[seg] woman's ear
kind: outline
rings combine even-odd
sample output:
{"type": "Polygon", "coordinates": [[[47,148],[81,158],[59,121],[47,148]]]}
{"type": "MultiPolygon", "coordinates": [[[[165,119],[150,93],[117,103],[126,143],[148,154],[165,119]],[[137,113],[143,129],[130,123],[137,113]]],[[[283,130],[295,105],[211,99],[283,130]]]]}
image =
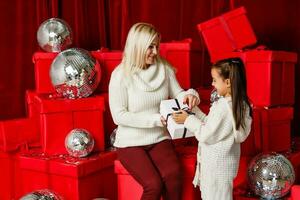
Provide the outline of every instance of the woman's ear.
{"type": "Polygon", "coordinates": [[[231,85],[230,79],[226,79],[225,82],[228,89],[229,87],[230,89],[231,85]]]}

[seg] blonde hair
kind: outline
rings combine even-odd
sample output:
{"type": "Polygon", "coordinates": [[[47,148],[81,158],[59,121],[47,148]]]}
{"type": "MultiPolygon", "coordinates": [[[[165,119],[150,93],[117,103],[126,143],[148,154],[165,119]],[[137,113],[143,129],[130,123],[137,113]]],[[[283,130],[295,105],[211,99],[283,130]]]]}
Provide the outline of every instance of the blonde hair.
{"type": "MultiPolygon", "coordinates": [[[[157,36],[160,41],[160,35],[153,25],[146,23],[137,23],[133,25],[129,31],[126,42],[123,55],[122,63],[127,73],[131,74],[145,67],[146,52],[149,47],[153,41],[157,36]]],[[[159,55],[157,55],[157,59],[159,59],[159,55]]]]}

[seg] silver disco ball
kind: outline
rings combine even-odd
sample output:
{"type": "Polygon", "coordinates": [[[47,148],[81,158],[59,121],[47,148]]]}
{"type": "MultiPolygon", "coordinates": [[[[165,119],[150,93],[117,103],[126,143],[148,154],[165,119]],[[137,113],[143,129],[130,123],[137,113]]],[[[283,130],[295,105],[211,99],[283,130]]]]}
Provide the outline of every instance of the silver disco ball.
{"type": "Polygon", "coordinates": [[[94,140],[90,133],[87,130],[83,129],[74,129],[66,136],[65,141],[65,145],[66,149],[71,156],[76,157],[84,157],[90,154],[92,151],[94,147],[94,140]]]}
{"type": "Polygon", "coordinates": [[[267,199],[275,199],[280,198],[286,195],[289,191],[295,180],[295,173],[292,165],[288,159],[282,155],[275,153],[267,153],[263,154],[260,154],[253,158],[250,163],[248,167],[248,178],[251,189],[258,195],[262,198],[267,199]]]}
{"type": "Polygon", "coordinates": [[[43,189],[45,190],[38,190],[31,192],[20,198],[20,200],[62,200],[62,198],[58,196],[58,195],[51,191],[47,189],[43,189]]]}
{"type": "Polygon", "coordinates": [[[220,98],[221,96],[218,94],[216,89],[214,89],[211,91],[210,100],[211,104],[212,104],[220,98]]]}
{"type": "Polygon", "coordinates": [[[48,52],[59,52],[63,50],[68,48],[72,43],[72,32],[70,27],[64,20],[56,18],[50,18],[42,23],[39,27],[37,33],[37,38],[39,46],[44,50],[48,52]]]}
{"type": "Polygon", "coordinates": [[[76,48],[71,48],[59,53],[53,61],[51,65],[50,72],[50,76],[52,83],[58,94],[64,97],[71,99],[86,97],[92,94],[99,84],[101,75],[101,71],[99,63],[90,55],[88,51],[82,49],[76,48]]]}

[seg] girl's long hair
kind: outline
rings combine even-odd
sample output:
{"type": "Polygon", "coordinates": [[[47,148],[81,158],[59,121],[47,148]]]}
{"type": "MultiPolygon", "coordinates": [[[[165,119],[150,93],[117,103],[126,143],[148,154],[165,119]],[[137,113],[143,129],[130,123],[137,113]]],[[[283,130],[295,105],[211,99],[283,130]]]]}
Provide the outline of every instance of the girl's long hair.
{"type": "MultiPolygon", "coordinates": [[[[160,35],[153,25],[146,23],[137,23],[133,25],[129,31],[126,42],[123,55],[122,63],[127,73],[131,74],[145,67],[146,52],[149,47],[155,38],[157,36],[160,40],[160,35]]],[[[160,59],[159,55],[157,55],[157,59],[160,59]]]]}
{"type": "Polygon", "coordinates": [[[252,116],[252,111],[249,99],[247,93],[247,84],[246,79],[245,68],[243,62],[240,58],[229,58],[231,59],[226,59],[219,61],[212,66],[212,68],[217,69],[220,75],[223,79],[229,79],[230,81],[231,87],[232,107],[233,115],[236,125],[236,127],[237,131],[240,127],[245,128],[245,119],[247,111],[249,108],[250,116],[252,116]]]}

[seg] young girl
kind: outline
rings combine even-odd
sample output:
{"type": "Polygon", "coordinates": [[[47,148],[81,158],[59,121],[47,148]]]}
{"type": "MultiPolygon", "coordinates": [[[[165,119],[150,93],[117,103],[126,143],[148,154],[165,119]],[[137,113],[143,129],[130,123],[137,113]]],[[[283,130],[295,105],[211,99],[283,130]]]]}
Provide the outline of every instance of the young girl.
{"type": "Polygon", "coordinates": [[[194,109],[197,115],[189,115],[183,110],[173,114],[173,119],[178,123],[183,123],[186,128],[194,133],[199,142],[197,170],[194,179],[194,185],[200,185],[201,195],[203,200],[232,200],[233,180],[237,173],[240,156],[240,143],[244,141],[250,133],[252,118],[252,113],[246,90],[246,81],[244,65],[241,59],[237,58],[223,60],[218,62],[212,66],[211,73],[213,81],[212,84],[221,98],[214,102],[208,115],[206,115],[198,109],[194,109]]]}

